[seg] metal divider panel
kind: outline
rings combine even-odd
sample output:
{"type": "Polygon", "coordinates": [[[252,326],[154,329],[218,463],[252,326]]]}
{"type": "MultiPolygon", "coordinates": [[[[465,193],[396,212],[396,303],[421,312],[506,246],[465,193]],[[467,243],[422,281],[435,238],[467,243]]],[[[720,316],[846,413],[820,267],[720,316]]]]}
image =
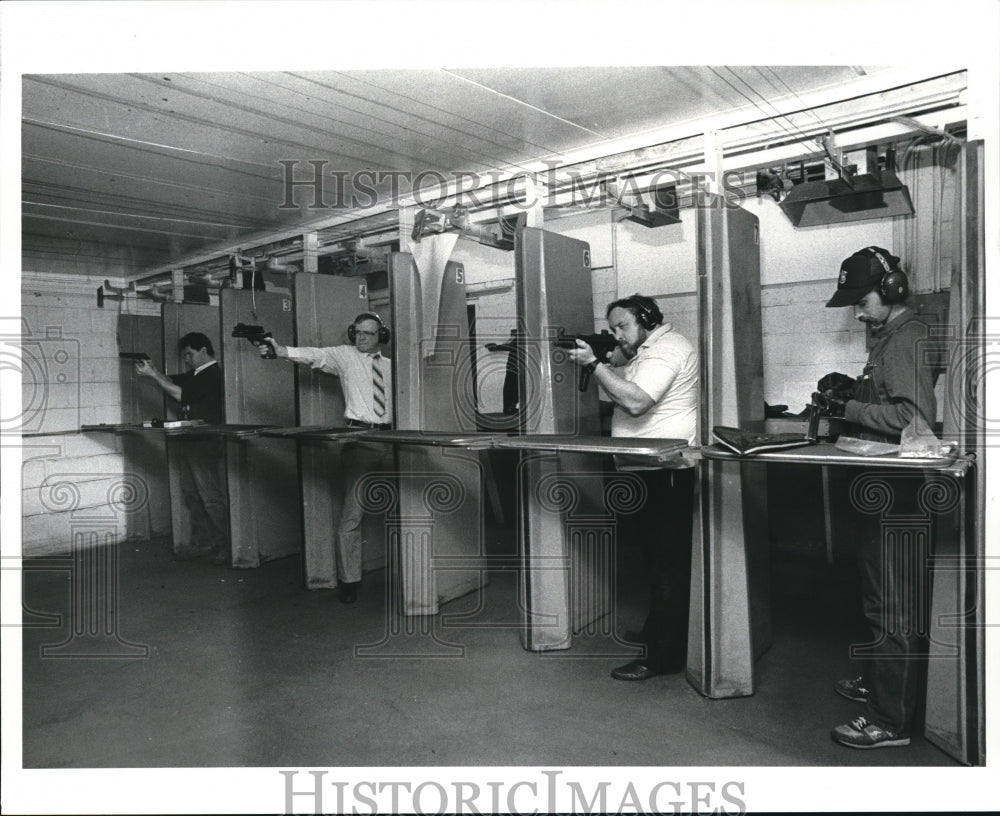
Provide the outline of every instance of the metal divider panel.
{"type": "Polygon", "coordinates": [[[519,373],[519,386],[522,399],[522,431],[526,433],[585,434],[598,432],[600,427],[597,389],[595,384],[582,393],[577,389],[579,369],[552,342],[561,330],[566,334],[592,334],[594,330],[594,311],[589,260],[589,244],[569,237],[532,228],[523,228],[516,235],[516,256],[518,321],[525,331],[524,353],[519,373]]]}
{"type": "Polygon", "coordinates": [[[249,424],[292,425],[295,421],[295,376],[293,367],[282,361],[262,359],[256,346],[245,339],[232,337],[232,329],[239,323],[262,326],[276,337],[293,337],[291,297],[280,293],[225,289],[220,292],[226,414],[226,423],[249,424]]]}
{"type": "MultiPolygon", "coordinates": [[[[348,344],[347,328],[358,314],[370,310],[364,278],[349,278],[302,272],[293,277],[295,338],[288,338],[288,344],[307,347],[327,347],[348,344]]],[[[345,403],[340,378],[298,366],[298,422],[313,424],[343,421],[345,403]]]]}

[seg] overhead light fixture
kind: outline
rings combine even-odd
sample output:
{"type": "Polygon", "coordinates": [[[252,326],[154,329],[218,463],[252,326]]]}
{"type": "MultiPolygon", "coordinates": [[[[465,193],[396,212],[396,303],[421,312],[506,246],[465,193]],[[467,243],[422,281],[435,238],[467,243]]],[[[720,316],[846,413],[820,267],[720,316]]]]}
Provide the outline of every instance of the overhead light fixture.
{"type": "Polygon", "coordinates": [[[103,308],[105,299],[109,299],[119,300],[119,309],[121,304],[127,293],[135,293],[136,289],[134,281],[130,282],[123,287],[114,287],[107,278],[102,285],[97,288],[97,304],[98,308],[103,308]]]}
{"type": "Polygon", "coordinates": [[[376,248],[364,246],[357,240],[350,240],[343,243],[344,254],[330,256],[333,274],[349,277],[355,277],[364,276],[387,272],[389,250],[383,247],[376,248]]]}
{"type": "MultiPolygon", "coordinates": [[[[637,191],[631,194],[635,199],[635,203],[627,204],[622,200],[622,195],[617,196],[617,204],[625,209],[627,213],[624,220],[629,220],[647,227],[652,228],[681,223],[676,185],[668,184],[652,188],[647,193],[651,198],[652,206],[648,205],[642,193],[637,191]]],[[[613,193],[613,185],[608,189],[613,193]]]]}
{"type": "Polygon", "coordinates": [[[512,217],[502,217],[498,218],[499,234],[486,224],[480,223],[473,223],[465,207],[457,206],[450,212],[422,209],[416,214],[411,239],[416,243],[428,235],[450,232],[457,232],[464,236],[476,240],[481,244],[507,251],[514,250],[514,236],[518,228],[523,227],[526,223],[526,214],[518,213],[512,217]]]}
{"type": "Polygon", "coordinates": [[[263,270],[268,272],[289,275],[299,272],[299,268],[297,264],[285,262],[280,260],[274,256],[269,256],[263,265],[263,270]]]}
{"type": "Polygon", "coordinates": [[[838,178],[797,184],[780,201],[779,206],[795,227],[806,227],[844,223],[879,218],[913,215],[914,209],[908,189],[894,172],[893,151],[887,151],[884,170],[879,168],[877,148],[868,148],[868,172],[855,175],[833,162],[839,174],[838,178]]]}
{"type": "Polygon", "coordinates": [[[780,203],[783,196],[795,186],[791,180],[774,168],[756,171],[756,188],[758,199],[765,193],[776,201],[780,203]]]}
{"type": "Polygon", "coordinates": [[[161,303],[169,299],[169,292],[170,284],[161,285],[155,284],[147,288],[139,289],[137,286],[136,293],[138,297],[147,299],[161,303]]]}

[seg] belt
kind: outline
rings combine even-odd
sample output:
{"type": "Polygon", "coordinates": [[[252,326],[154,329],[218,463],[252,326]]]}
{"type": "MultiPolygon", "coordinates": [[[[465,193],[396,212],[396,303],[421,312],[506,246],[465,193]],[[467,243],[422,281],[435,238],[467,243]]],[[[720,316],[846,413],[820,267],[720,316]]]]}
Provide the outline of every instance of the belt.
{"type": "Polygon", "coordinates": [[[348,418],[346,422],[347,427],[369,429],[390,430],[392,426],[388,423],[379,423],[365,422],[348,418]]]}

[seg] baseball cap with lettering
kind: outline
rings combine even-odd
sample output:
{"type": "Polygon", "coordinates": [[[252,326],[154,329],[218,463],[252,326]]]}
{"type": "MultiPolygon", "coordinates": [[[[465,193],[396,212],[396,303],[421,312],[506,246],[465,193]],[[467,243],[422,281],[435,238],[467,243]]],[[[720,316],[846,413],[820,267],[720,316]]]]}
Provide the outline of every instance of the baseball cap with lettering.
{"type": "Polygon", "coordinates": [[[872,246],[853,254],[842,263],[838,279],[837,290],[832,298],[826,303],[826,307],[842,307],[856,304],[870,291],[877,287],[885,274],[897,268],[900,259],[880,247],[872,246]]]}

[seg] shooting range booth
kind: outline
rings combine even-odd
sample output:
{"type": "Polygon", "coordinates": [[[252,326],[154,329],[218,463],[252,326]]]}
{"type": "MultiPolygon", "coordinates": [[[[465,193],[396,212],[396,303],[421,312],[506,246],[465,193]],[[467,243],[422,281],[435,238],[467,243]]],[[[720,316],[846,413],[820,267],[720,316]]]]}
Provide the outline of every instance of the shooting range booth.
{"type": "MultiPolygon", "coordinates": [[[[337,588],[338,580],[335,553],[335,538],[343,507],[343,486],[340,479],[343,466],[344,443],[359,432],[346,428],[344,421],[345,402],[340,378],[305,367],[265,360],[269,366],[294,370],[297,380],[298,421],[295,425],[261,430],[261,436],[286,440],[282,446],[297,452],[301,489],[301,518],[304,586],[311,590],[337,588]]],[[[347,330],[359,313],[371,311],[366,277],[321,275],[311,272],[298,272],[292,278],[294,302],[294,335],[274,335],[284,344],[319,348],[349,343],[347,330]]],[[[386,565],[384,513],[368,512],[362,522],[363,537],[362,570],[369,573],[386,565]]]]}
{"type": "MultiPolygon", "coordinates": [[[[612,440],[601,436],[597,385],[580,391],[579,370],[556,343],[560,337],[594,333],[594,318],[589,245],[584,241],[520,224],[513,235],[516,298],[514,319],[521,342],[518,368],[520,403],[512,424],[483,431],[483,418],[478,411],[471,365],[463,265],[449,259],[455,236],[429,235],[412,245],[414,261],[408,253],[393,254],[390,262],[395,352],[397,431],[364,434],[394,440],[399,467],[398,504],[400,546],[388,550],[399,562],[403,615],[435,614],[442,603],[482,586],[493,564],[483,542],[485,498],[495,488],[490,456],[498,453],[513,458],[516,515],[519,626],[522,645],[530,651],[569,649],[574,638],[591,634],[605,638],[613,624],[614,580],[615,488],[608,490],[607,481],[618,479],[613,463],[614,454],[630,454],[647,464],[677,466],[685,440],[612,440]]],[[[620,655],[633,654],[635,648],[621,643],[620,655]]]]}
{"type": "Polygon", "coordinates": [[[572,509],[550,504],[545,491],[562,491],[555,483],[569,481],[578,500],[573,509],[584,515],[604,492],[599,466],[583,449],[556,454],[550,449],[503,448],[512,439],[528,440],[528,434],[572,436],[600,430],[596,389],[578,391],[576,368],[553,342],[560,333],[592,333],[593,312],[587,243],[523,226],[514,233],[513,246],[518,294],[515,319],[524,340],[519,373],[520,407],[514,434],[482,429],[473,373],[463,265],[449,258],[456,236],[428,235],[411,245],[412,253],[393,254],[390,265],[395,342],[397,433],[371,433],[395,441],[399,467],[398,504],[400,546],[391,550],[400,560],[403,615],[435,614],[443,603],[485,585],[491,562],[485,546],[485,493],[495,489],[489,454],[502,448],[518,458],[515,489],[518,503],[519,601],[523,645],[532,650],[567,647],[572,633],[607,612],[606,572],[595,571],[584,550],[579,524],[566,520],[572,509]],[[573,596],[588,600],[573,605],[573,596]]]}
{"type": "Polygon", "coordinates": [[[581,391],[578,368],[556,344],[557,337],[594,333],[594,310],[589,243],[540,229],[525,226],[515,237],[518,324],[524,336],[519,385],[521,400],[519,430],[522,437],[507,444],[517,446],[518,541],[522,562],[519,591],[525,613],[521,644],[532,652],[570,648],[574,636],[586,631],[606,635],[613,624],[615,538],[616,528],[614,508],[606,500],[606,481],[614,466],[606,452],[615,448],[612,440],[601,439],[597,383],[581,391]],[[594,449],[600,443],[605,453],[594,449]]]}
{"type": "MultiPolygon", "coordinates": [[[[873,458],[849,454],[829,443],[742,456],[712,442],[711,431],[717,424],[764,431],[762,389],[759,230],[755,216],[707,193],[697,208],[697,290],[700,328],[701,400],[701,459],[696,487],[687,679],[699,693],[716,700],[755,693],[755,661],[770,645],[770,606],[768,572],[767,470],[792,464],[825,473],[849,467],[865,467],[866,477],[884,485],[886,477],[923,479],[921,506],[923,517],[894,517],[884,488],[876,488],[867,511],[879,515],[885,547],[906,545],[918,569],[930,568],[932,591],[928,619],[929,652],[924,723],[925,737],[961,763],[981,764],[985,745],[982,670],[982,580],[973,566],[983,555],[980,509],[984,494],[982,469],[961,452],[982,448],[976,414],[983,393],[969,368],[970,351],[981,352],[985,328],[975,319],[982,302],[982,146],[973,144],[961,165],[967,233],[952,281],[949,324],[940,330],[947,347],[947,387],[964,398],[944,408],[944,439],[961,440],[959,456],[922,459],[890,455],[873,458]]],[[[929,343],[922,364],[941,358],[941,344],[929,343]]]]}
{"type": "MultiPolygon", "coordinates": [[[[188,332],[199,331],[211,339],[224,375],[224,424],[216,426],[206,425],[168,429],[166,444],[168,462],[181,454],[181,445],[217,445],[224,462],[227,518],[229,529],[228,547],[232,567],[256,567],[262,562],[299,552],[301,545],[300,498],[296,458],[283,446],[258,434],[259,428],[294,423],[295,411],[294,376],[290,370],[267,365],[251,342],[232,336],[232,328],[239,322],[266,325],[270,331],[291,333],[291,298],[279,293],[224,288],[220,290],[218,306],[189,303],[164,303],[162,309],[164,361],[174,361],[168,368],[182,370],[177,343],[188,332]]],[[[178,468],[169,468],[173,546],[176,553],[192,549],[190,513],[184,501],[178,468]]],[[[176,406],[167,399],[167,421],[177,419],[176,406]]]]}
{"type": "MultiPolygon", "coordinates": [[[[263,436],[297,443],[301,473],[305,584],[308,589],[335,588],[338,583],[334,544],[343,506],[343,459],[355,444],[384,446],[392,471],[367,474],[355,487],[363,505],[363,572],[386,567],[385,590],[387,617],[436,615],[441,604],[482,587],[486,574],[482,551],[482,469],[475,432],[475,407],[468,397],[470,354],[464,270],[439,252],[425,259],[420,269],[411,253],[389,252],[386,257],[389,294],[390,357],[393,364],[394,430],[358,430],[343,426],[344,399],[339,378],[299,366],[299,426],[264,429],[263,436]]],[[[358,314],[372,310],[364,277],[325,276],[302,272],[294,276],[296,345],[322,347],[347,343],[346,331],[358,314]]]]}

